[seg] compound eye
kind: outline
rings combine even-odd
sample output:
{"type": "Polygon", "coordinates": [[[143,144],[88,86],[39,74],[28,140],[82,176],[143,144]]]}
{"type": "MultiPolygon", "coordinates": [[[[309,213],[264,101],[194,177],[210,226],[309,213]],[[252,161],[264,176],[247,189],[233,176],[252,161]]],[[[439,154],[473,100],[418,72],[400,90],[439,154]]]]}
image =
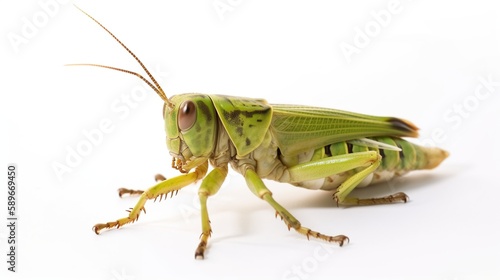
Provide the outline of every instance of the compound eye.
{"type": "Polygon", "coordinates": [[[178,125],[181,131],[185,131],[191,128],[194,124],[196,120],[196,108],[195,104],[191,101],[187,101],[183,102],[180,107],[180,110],[178,118],[178,125]]]}

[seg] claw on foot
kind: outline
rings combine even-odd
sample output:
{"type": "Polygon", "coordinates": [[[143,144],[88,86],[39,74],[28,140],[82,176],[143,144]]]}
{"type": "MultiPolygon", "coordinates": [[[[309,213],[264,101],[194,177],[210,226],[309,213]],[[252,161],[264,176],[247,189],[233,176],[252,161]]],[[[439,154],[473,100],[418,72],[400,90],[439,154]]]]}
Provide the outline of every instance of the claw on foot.
{"type": "Polygon", "coordinates": [[[203,260],[204,258],[204,252],[206,248],[206,244],[207,245],[205,241],[201,241],[197,248],[195,252],[195,259],[199,260],[203,260]]]}
{"type": "Polygon", "coordinates": [[[110,229],[116,227],[117,229],[126,224],[131,223],[132,223],[138,220],[138,219],[142,210],[145,214],[146,212],[145,207],[141,207],[138,211],[133,209],[129,210],[125,210],[130,213],[128,217],[122,218],[112,222],[105,223],[105,224],[101,223],[94,225],[92,229],[97,234],[99,234],[102,229],[110,229]]]}
{"type": "Polygon", "coordinates": [[[106,228],[110,228],[114,227],[118,225],[118,222],[108,222],[110,223],[102,224],[97,224],[92,227],[93,231],[98,235],[99,235],[101,230],[106,228]]]}
{"type": "Polygon", "coordinates": [[[211,228],[210,230],[202,232],[200,236],[201,241],[200,242],[195,252],[195,259],[204,259],[204,253],[206,249],[207,245],[208,238],[211,236],[212,232],[211,228]]]}
{"type": "Polygon", "coordinates": [[[95,233],[97,235],[99,234],[101,229],[103,228],[103,224],[97,224],[95,225],[94,225],[92,229],[95,233]]]}
{"type": "Polygon", "coordinates": [[[309,241],[309,236],[329,242],[337,243],[342,247],[346,241],[349,243],[349,239],[347,236],[343,235],[331,236],[325,235],[315,231],[313,231],[307,228],[303,227],[297,230],[300,233],[306,235],[309,241]]]}
{"type": "Polygon", "coordinates": [[[389,197],[393,199],[394,202],[402,202],[407,203],[409,200],[409,196],[402,192],[399,192],[394,194],[389,196],[389,197]]]}

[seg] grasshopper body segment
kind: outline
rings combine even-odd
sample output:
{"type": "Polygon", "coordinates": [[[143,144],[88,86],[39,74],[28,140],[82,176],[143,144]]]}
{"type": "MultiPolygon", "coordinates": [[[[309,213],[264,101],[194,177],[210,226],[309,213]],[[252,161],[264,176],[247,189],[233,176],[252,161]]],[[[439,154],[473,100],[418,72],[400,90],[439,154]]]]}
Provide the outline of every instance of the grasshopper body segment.
{"type": "Polygon", "coordinates": [[[200,201],[202,233],[195,254],[195,258],[203,258],[211,232],[207,206],[208,197],[216,194],[227,176],[229,165],[244,177],[249,188],[255,195],[269,204],[282,219],[288,228],[292,228],[303,235],[343,245],[349,239],[344,235],[329,236],[302,226],[298,220],[273,198],[271,192],[261,179],[267,179],[283,182],[310,189],[331,190],[336,204],[351,205],[367,205],[400,202],[405,202],[409,199],[403,192],[376,198],[358,198],[350,196],[352,190],[399,176],[413,170],[431,169],[439,165],[449,154],[444,150],[417,146],[400,137],[418,137],[417,127],[410,122],[399,118],[371,116],[332,109],[293,105],[269,104],[263,99],[245,98],[217,95],[193,94],[181,94],[168,98],[160,86],[139,59],[107,29],[96,20],[84,12],[104,29],[133,56],[145,71],[150,80],[135,72],[108,66],[93,64],[72,64],[94,66],[116,70],[137,76],[148,84],[164,100],[163,116],[165,121],[166,143],[172,158],[172,167],[180,171],[181,175],[168,179],[157,175],[157,184],[144,191],[120,189],[119,194],[140,195],[139,201],[129,212],[128,216],[109,222],[96,224],[93,229],[98,235],[102,229],[117,228],[136,221],[148,200],[162,198],[202,179],[198,193],[200,201]]]}

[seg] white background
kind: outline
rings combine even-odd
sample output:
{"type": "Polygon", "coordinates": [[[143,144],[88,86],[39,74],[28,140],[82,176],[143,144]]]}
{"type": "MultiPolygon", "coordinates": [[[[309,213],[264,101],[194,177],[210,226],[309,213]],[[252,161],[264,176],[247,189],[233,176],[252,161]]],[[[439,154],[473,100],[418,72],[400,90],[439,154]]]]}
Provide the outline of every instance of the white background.
{"type": "MultiPolygon", "coordinates": [[[[404,190],[412,200],[406,204],[337,208],[327,192],[300,189],[267,181],[276,198],[305,225],[326,234],[347,234],[352,242],[343,248],[308,239],[286,228],[270,207],[249,193],[242,177],[232,171],[221,191],[208,202],[213,231],[205,261],[193,260],[201,229],[196,186],[187,187],[171,200],[146,204],[147,213],[137,223],[96,236],[91,229],[94,224],[124,217],[126,208],[134,206],[136,198],[118,199],[117,187],[146,188],[152,185],[154,173],[174,176],[165,142],[160,100],[150,89],[142,95],[143,83],[131,75],[90,67],[63,67],[67,63],[100,63],[140,71],[139,66],[112,38],[74,7],[64,2],[51,7],[50,16],[41,6],[49,0],[2,2],[0,9],[1,31],[1,153],[3,169],[11,162],[18,165],[18,273],[7,272],[7,227],[0,226],[1,279],[348,279],[496,279],[500,278],[499,180],[500,31],[500,9],[490,1],[338,1],[245,1],[156,1],[75,1],[85,10],[98,19],[135,52],[147,66],[165,73],[157,76],[167,94],[197,92],[267,98],[269,102],[324,106],[376,115],[396,116],[411,120],[421,128],[421,141],[447,149],[452,154],[437,170],[415,173],[396,181],[354,193],[367,198],[404,190]],[[83,131],[94,131],[106,118],[112,127],[71,170],[58,177],[53,166],[67,164],[68,151],[87,141],[83,131]],[[233,8],[219,15],[213,4],[228,3],[233,8]],[[341,45],[358,48],[355,54],[345,56],[341,45]],[[381,26],[374,17],[393,11],[381,26]],[[488,92],[480,79],[495,81],[488,92]],[[28,30],[28,22],[35,23],[36,30],[28,30]],[[362,40],[367,27],[370,35],[362,40]],[[133,100],[128,106],[122,98],[133,100]]],[[[2,217],[6,217],[6,188],[0,191],[2,217]]]]}

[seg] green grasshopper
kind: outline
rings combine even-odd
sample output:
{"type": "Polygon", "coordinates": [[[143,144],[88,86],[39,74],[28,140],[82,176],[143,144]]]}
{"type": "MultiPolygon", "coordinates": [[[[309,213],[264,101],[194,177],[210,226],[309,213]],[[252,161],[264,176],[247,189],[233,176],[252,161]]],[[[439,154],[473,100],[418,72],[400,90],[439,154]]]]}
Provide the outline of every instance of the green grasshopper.
{"type": "Polygon", "coordinates": [[[332,109],[293,105],[268,104],[264,99],[244,98],[220,95],[182,94],[167,98],[161,87],[140,60],[124,44],[99,22],[88,14],[82,11],[112,36],[140,65],[151,81],[138,73],[109,66],[94,64],[70,64],[102,67],[119,71],[137,76],[149,85],[164,101],[163,113],[168,149],[172,157],[172,167],[184,174],[168,179],[157,177],[157,184],[144,191],[120,189],[120,194],[140,194],[139,200],[126,217],[113,221],[94,225],[93,229],[97,235],[104,229],[117,228],[137,220],[147,201],[175,193],[186,186],[202,180],[198,193],[201,207],[201,217],[202,233],[195,254],[195,259],[203,259],[209,238],[212,232],[207,208],[207,198],[216,194],[227,176],[229,163],[234,170],[243,175],[249,188],[255,195],[270,204],[288,227],[309,238],[313,237],[342,245],[350,240],[344,235],[329,236],[302,226],[294,216],[273,199],[271,192],[261,179],[268,179],[287,183],[304,188],[334,191],[333,198],[337,205],[373,205],[408,201],[408,196],[401,192],[382,197],[365,199],[348,196],[357,187],[363,187],[373,183],[383,182],[412,170],[431,169],[437,166],[449,155],[443,149],[418,146],[399,137],[418,137],[417,127],[410,122],[399,118],[371,116],[332,109]],[[213,169],[208,173],[209,164],[213,169]]]}

